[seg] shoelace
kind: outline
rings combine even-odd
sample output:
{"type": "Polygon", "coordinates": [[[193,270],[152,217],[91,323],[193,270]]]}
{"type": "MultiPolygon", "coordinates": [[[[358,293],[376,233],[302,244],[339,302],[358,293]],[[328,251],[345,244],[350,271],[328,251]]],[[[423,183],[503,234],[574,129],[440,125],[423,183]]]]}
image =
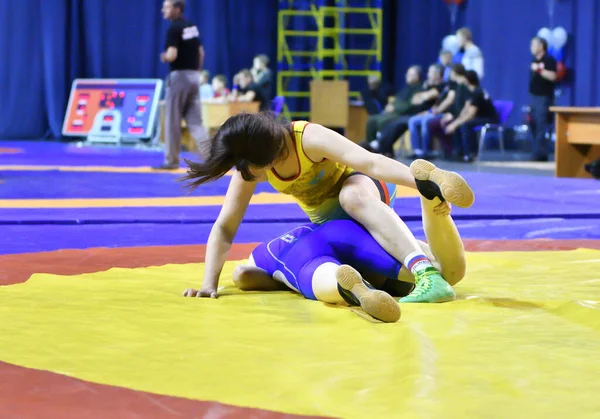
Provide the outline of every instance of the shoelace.
{"type": "Polygon", "coordinates": [[[416,285],[415,289],[412,294],[414,296],[420,296],[425,293],[431,290],[433,283],[430,276],[430,272],[425,271],[421,273],[420,272],[418,284],[416,285]]]}

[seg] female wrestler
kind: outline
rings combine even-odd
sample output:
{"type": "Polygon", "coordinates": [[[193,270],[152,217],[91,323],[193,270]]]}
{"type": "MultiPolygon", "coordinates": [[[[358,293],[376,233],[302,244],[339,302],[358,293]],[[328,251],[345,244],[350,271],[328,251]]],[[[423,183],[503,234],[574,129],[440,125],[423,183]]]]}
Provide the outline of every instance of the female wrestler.
{"type": "MultiPolygon", "coordinates": [[[[361,306],[365,312],[384,322],[396,322],[400,316],[400,308],[391,296],[405,296],[410,291],[406,286],[412,277],[409,271],[387,253],[364,228],[353,220],[333,220],[320,225],[313,224],[300,226],[269,242],[260,244],[251,254],[247,265],[237,265],[233,275],[234,283],[241,289],[247,291],[270,291],[290,289],[299,293],[308,299],[334,304],[347,304],[353,306],[361,306]]],[[[463,278],[466,268],[464,246],[450,214],[449,203],[421,198],[424,230],[428,243],[419,242],[422,248],[447,281],[447,299],[453,299],[454,293],[451,287],[463,278]]],[[[413,295],[399,299],[400,302],[407,302],[417,297],[413,295]]]]}
{"type": "Polygon", "coordinates": [[[322,126],[301,121],[293,123],[280,122],[268,114],[241,114],[229,118],[219,130],[204,153],[205,160],[202,164],[186,161],[189,166],[187,178],[192,188],[224,176],[231,168],[235,168],[221,211],[211,231],[207,244],[205,272],[203,287],[199,292],[188,292],[185,296],[216,297],[219,276],[231,245],[258,182],[266,179],[278,191],[294,197],[313,223],[319,224],[329,220],[351,218],[364,226],[378,243],[396,259],[410,266],[416,286],[413,293],[420,297],[414,301],[432,302],[448,299],[445,281],[432,265],[407,227],[392,209],[395,197],[396,184],[418,188],[422,195],[431,198],[436,197],[462,207],[469,207],[474,201],[473,193],[463,178],[455,173],[444,171],[423,160],[414,161],[410,168],[396,161],[367,151],[333,131],[322,126]]]}

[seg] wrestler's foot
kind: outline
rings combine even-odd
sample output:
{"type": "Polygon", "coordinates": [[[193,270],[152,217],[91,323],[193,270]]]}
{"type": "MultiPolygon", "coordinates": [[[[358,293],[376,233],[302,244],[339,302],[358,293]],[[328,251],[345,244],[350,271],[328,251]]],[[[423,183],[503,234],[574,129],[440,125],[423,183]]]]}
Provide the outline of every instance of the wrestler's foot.
{"type": "Polygon", "coordinates": [[[421,271],[417,275],[415,287],[409,295],[400,299],[399,303],[437,303],[451,301],[455,299],[456,295],[453,289],[443,278],[437,269],[429,267],[421,271]]]}
{"type": "Polygon", "coordinates": [[[371,316],[383,322],[395,322],[399,320],[401,314],[399,306],[395,299],[388,294],[382,291],[369,288],[363,280],[359,272],[348,265],[341,265],[337,270],[336,275],[336,279],[341,288],[351,293],[358,301],[362,309],[371,316]]]}
{"type": "Polygon", "coordinates": [[[415,177],[418,190],[426,199],[432,200],[436,197],[443,201],[445,200],[450,203],[463,208],[467,208],[474,204],[474,193],[463,177],[456,173],[438,168],[433,163],[420,159],[412,162],[410,166],[411,173],[415,177]]]}

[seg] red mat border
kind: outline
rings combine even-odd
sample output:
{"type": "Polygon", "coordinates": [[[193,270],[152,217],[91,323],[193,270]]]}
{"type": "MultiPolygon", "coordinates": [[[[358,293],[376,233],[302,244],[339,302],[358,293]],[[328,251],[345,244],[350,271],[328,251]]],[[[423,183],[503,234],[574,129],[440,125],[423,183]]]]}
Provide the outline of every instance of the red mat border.
{"type": "MultiPolygon", "coordinates": [[[[24,282],[34,273],[47,273],[65,275],[76,275],[86,273],[92,273],[109,269],[113,267],[134,268],[170,264],[193,263],[203,262],[206,249],[206,245],[194,245],[160,246],[137,247],[74,249],[43,252],[5,255],[0,255],[0,286],[24,282]]],[[[467,251],[524,251],[569,250],[580,248],[600,249],[600,240],[551,240],[547,239],[525,240],[473,240],[465,239],[464,243],[467,251]]],[[[246,243],[244,244],[234,244],[229,255],[230,260],[246,259],[258,243],[246,243]]]]}
{"type": "Polygon", "coordinates": [[[154,418],[158,419],[185,418],[222,418],[233,419],[256,418],[266,419],[303,418],[315,418],[308,416],[292,415],[262,410],[227,405],[216,402],[191,400],[178,397],[164,396],[112,386],[96,384],[50,372],[24,368],[0,362],[0,416],[4,418],[35,419],[103,419],[112,418],[127,419],[154,418]]]}

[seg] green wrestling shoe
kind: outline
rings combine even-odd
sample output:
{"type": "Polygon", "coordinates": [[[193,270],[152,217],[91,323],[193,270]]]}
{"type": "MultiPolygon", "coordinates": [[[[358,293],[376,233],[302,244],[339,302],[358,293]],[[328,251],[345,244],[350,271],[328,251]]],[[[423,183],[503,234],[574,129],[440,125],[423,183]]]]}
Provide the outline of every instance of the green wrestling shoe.
{"type": "Polygon", "coordinates": [[[437,303],[451,301],[455,299],[456,295],[453,289],[443,278],[437,269],[429,267],[418,273],[414,290],[407,296],[400,299],[399,303],[437,303]]]}

